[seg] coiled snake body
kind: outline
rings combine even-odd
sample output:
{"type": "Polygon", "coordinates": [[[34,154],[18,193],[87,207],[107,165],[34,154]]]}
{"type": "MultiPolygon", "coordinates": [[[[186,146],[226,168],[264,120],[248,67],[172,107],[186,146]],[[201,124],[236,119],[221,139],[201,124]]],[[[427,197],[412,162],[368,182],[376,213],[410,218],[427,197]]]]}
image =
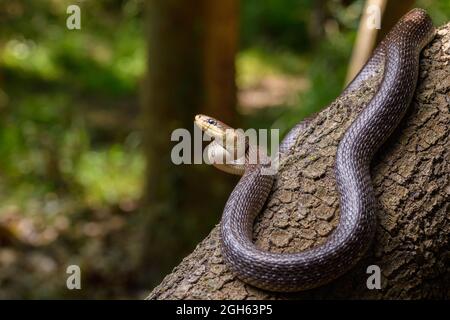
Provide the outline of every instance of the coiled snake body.
{"type": "MultiPolygon", "coordinates": [[[[433,38],[434,30],[431,20],[424,10],[414,9],[405,15],[396,25],[376,49],[373,55],[349,86],[344,90],[343,95],[358,88],[362,82],[374,75],[377,70],[383,69],[382,79],[378,89],[370,101],[345,133],[338,147],[335,163],[335,173],[340,202],[340,213],[339,224],[323,245],[299,253],[274,253],[265,251],[257,247],[252,241],[253,223],[268,197],[274,180],[274,176],[262,174],[263,164],[251,164],[246,160],[242,167],[243,175],[227,201],[220,225],[220,232],[222,251],[225,261],[232,271],[243,281],[260,288],[272,291],[297,291],[310,289],[332,281],[350,269],[360,258],[368,248],[374,235],[376,227],[375,202],[370,173],[370,163],[374,154],[400,122],[410,103],[416,86],[419,64],[419,54],[426,44],[433,38]]],[[[194,122],[207,133],[217,138],[223,138],[223,131],[229,127],[210,117],[198,115],[194,122]]],[[[280,151],[287,151],[294,145],[298,130],[306,124],[301,123],[294,127],[280,145],[280,151]]],[[[227,171],[234,173],[239,171],[239,164],[232,163],[227,171]]],[[[247,145],[247,156],[257,150],[257,146],[247,145]]],[[[211,148],[219,148],[212,142],[211,148]]]]}

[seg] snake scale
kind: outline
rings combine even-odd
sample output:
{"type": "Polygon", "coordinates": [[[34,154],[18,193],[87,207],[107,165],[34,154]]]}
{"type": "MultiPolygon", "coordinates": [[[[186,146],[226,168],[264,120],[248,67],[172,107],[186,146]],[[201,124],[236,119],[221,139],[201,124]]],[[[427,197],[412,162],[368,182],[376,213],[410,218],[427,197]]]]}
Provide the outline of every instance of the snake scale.
{"type": "MultiPolygon", "coordinates": [[[[262,250],[253,243],[252,238],[254,220],[260,212],[270,193],[275,176],[262,174],[263,164],[250,164],[247,160],[243,166],[243,175],[230,196],[225,206],[220,226],[220,233],[222,252],[226,264],[237,277],[245,282],[262,289],[273,291],[286,292],[306,290],[323,285],[337,278],[349,270],[364,254],[370,245],[376,230],[375,198],[370,173],[370,163],[375,153],[398,125],[411,102],[417,82],[420,52],[430,42],[434,35],[434,29],[431,19],[423,9],[413,9],[400,19],[375,50],[372,56],[355,78],[342,93],[341,97],[359,88],[362,83],[383,69],[381,83],[371,99],[346,131],[338,146],[335,163],[335,174],[340,206],[340,216],[338,225],[324,244],[302,252],[294,253],[275,253],[262,250]]],[[[205,132],[217,137],[220,131],[230,127],[214,119],[206,116],[198,115],[195,121],[205,132]]],[[[279,147],[281,152],[288,152],[295,143],[298,131],[308,123],[301,122],[290,131],[279,147]]],[[[247,145],[247,155],[257,151],[257,146],[247,145]]]]}

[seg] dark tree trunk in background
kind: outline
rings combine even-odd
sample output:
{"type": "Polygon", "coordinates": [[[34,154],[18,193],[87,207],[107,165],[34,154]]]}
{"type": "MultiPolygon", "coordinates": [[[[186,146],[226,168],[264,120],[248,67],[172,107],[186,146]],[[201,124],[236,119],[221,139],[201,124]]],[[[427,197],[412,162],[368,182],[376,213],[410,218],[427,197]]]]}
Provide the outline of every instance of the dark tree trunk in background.
{"type": "Polygon", "coordinates": [[[209,114],[230,123],[235,119],[235,101],[236,97],[234,63],[237,42],[238,0],[205,0],[197,1],[173,0],[153,0],[146,2],[148,51],[148,73],[142,88],[143,96],[143,130],[147,162],[146,183],[142,214],[146,216],[146,223],[142,224],[143,248],[141,259],[142,273],[146,280],[153,283],[161,279],[162,275],[175,265],[200,239],[204,237],[219,217],[233,179],[205,165],[174,165],[170,159],[171,149],[177,143],[170,141],[172,130],[179,128],[185,128],[192,132],[194,115],[198,113],[209,114]]]}
{"type": "MultiPolygon", "coordinates": [[[[189,256],[150,293],[149,299],[342,299],[391,299],[450,298],[449,242],[450,226],[450,128],[449,104],[450,82],[450,23],[438,30],[436,37],[421,55],[419,83],[410,109],[397,130],[377,154],[371,166],[372,179],[378,204],[377,216],[378,226],[375,240],[362,260],[345,275],[325,286],[304,292],[291,294],[279,294],[262,291],[241,282],[230,273],[222,258],[217,226],[197,247],[189,256]],[[365,284],[369,276],[366,272],[368,265],[378,265],[381,270],[381,290],[369,290],[365,284]]],[[[338,143],[347,128],[373,94],[380,80],[379,75],[371,79],[357,91],[338,100],[317,115],[299,135],[294,150],[281,167],[267,204],[255,223],[254,236],[257,245],[266,250],[274,252],[298,252],[323,243],[339,222],[339,202],[335,186],[334,163],[338,143]]]]}

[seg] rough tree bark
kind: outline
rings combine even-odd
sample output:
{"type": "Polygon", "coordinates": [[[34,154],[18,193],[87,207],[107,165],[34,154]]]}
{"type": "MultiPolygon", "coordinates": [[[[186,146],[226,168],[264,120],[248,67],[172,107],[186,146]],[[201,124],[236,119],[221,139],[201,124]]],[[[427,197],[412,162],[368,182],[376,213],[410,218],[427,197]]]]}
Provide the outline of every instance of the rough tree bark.
{"type": "MultiPolygon", "coordinates": [[[[375,240],[365,258],[344,276],[325,286],[305,292],[290,294],[277,294],[256,289],[236,279],[228,270],[221,257],[217,227],[213,229],[210,235],[149,294],[149,299],[342,299],[450,298],[449,248],[450,208],[450,23],[439,29],[436,37],[422,54],[418,87],[409,111],[399,128],[377,154],[372,165],[373,180],[378,201],[378,228],[375,240]],[[368,265],[379,265],[382,273],[382,290],[368,290],[366,285],[368,265]]],[[[281,167],[272,193],[264,211],[257,220],[254,229],[254,239],[259,247],[276,252],[293,252],[307,249],[324,242],[337,224],[339,218],[338,201],[334,180],[333,165],[337,146],[345,130],[374,92],[380,79],[380,74],[369,81],[356,92],[336,101],[314,118],[311,123],[298,137],[295,148],[281,167]]]]}

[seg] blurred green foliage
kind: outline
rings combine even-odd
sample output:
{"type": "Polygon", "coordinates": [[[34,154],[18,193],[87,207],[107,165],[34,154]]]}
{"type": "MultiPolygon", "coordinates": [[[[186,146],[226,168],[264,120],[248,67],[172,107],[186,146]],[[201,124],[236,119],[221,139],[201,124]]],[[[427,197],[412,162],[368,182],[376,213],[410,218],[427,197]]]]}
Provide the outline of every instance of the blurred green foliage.
{"type": "Polygon", "coordinates": [[[86,152],[82,154],[75,170],[75,178],[81,187],[85,190],[84,199],[88,204],[97,205],[104,203],[111,205],[117,204],[123,201],[138,199],[142,189],[141,178],[144,167],[144,161],[141,157],[131,154],[131,158],[126,148],[121,145],[116,144],[105,150],[86,152]]]}
{"type": "MultiPolygon", "coordinates": [[[[281,105],[248,117],[246,122],[247,126],[279,128],[283,135],[300,120],[320,110],[327,105],[340,93],[343,88],[349,60],[359,21],[364,5],[364,0],[345,1],[335,0],[323,1],[324,32],[323,37],[313,39],[310,20],[313,18],[314,8],[320,1],[296,0],[271,1],[243,0],[241,7],[241,51],[237,58],[237,79],[238,86],[244,87],[256,82],[258,78],[271,74],[295,74],[299,77],[305,77],[309,83],[309,89],[298,93],[298,102],[294,105],[281,105]]],[[[415,6],[426,9],[432,18],[435,25],[440,26],[450,20],[450,0],[417,0],[415,6]]]]}

